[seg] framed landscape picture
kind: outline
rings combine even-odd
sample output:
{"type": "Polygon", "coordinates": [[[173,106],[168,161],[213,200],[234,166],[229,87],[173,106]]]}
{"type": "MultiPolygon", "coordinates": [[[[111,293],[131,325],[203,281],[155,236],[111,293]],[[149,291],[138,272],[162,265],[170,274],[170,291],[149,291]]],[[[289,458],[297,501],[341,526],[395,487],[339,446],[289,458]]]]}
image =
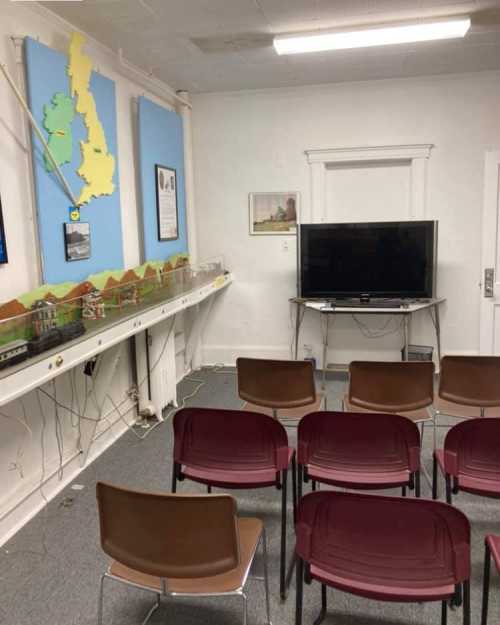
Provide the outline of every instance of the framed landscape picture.
{"type": "Polygon", "coordinates": [[[158,233],[158,241],[167,241],[179,239],[178,214],[177,185],[176,169],[171,168],[156,164],[155,166],[158,233]]]}
{"type": "Polygon", "coordinates": [[[4,264],[8,262],[7,250],[6,243],[5,232],[4,228],[2,211],[1,198],[0,199],[0,264],[4,264]]]}
{"type": "Polygon", "coordinates": [[[249,193],[249,211],[250,235],[295,235],[296,232],[299,196],[298,192],[262,192],[262,193],[249,193]]]}

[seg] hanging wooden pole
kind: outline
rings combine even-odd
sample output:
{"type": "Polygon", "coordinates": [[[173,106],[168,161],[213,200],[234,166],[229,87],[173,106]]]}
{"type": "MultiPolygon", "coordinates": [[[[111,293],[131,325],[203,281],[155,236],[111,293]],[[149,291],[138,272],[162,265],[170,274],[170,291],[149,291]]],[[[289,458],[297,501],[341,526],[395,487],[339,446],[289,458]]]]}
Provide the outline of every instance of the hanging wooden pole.
{"type": "Polygon", "coordinates": [[[5,64],[0,63],[0,69],[15,95],[19,103],[25,112],[35,133],[39,139],[43,146],[73,206],[78,208],[78,203],[60,167],[52,153],[43,133],[40,129],[27,104],[17,86],[9,73],[5,64]]]}

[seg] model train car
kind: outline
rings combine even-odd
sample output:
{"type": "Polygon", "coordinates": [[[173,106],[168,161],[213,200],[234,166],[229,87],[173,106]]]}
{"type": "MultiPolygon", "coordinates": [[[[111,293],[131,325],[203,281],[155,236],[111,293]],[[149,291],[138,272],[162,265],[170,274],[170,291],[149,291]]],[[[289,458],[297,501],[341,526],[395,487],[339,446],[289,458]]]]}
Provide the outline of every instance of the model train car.
{"type": "Polygon", "coordinates": [[[15,340],[5,345],[0,346],[0,369],[2,369],[23,361],[28,358],[29,352],[29,343],[25,340],[15,340]]]}
{"type": "Polygon", "coordinates": [[[85,333],[85,326],[81,320],[75,320],[59,328],[53,328],[45,332],[40,336],[27,341],[21,339],[13,341],[0,347],[0,370],[23,361],[29,357],[38,355],[61,344],[65,343],[72,340],[85,333]]]}
{"type": "Polygon", "coordinates": [[[40,336],[32,339],[28,344],[28,347],[30,356],[37,355],[61,344],[72,340],[85,333],[85,326],[81,320],[75,320],[59,328],[53,328],[45,332],[40,336]]]}

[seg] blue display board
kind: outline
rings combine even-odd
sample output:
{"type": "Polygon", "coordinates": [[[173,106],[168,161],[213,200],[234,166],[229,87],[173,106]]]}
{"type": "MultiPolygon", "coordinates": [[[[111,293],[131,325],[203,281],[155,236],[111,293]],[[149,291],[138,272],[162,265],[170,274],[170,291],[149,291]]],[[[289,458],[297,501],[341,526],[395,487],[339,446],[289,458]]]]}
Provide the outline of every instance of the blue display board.
{"type": "Polygon", "coordinates": [[[139,97],[138,102],[138,123],[141,190],[142,196],[145,261],[165,259],[175,254],[188,252],[186,217],[184,163],[183,125],[181,116],[156,104],[145,97],[139,97]],[[158,221],[156,199],[156,164],[176,170],[177,176],[178,239],[160,242],[158,234],[158,221]]]}
{"type": "Polygon", "coordinates": [[[0,264],[6,263],[8,262],[6,242],[5,235],[3,220],[1,200],[0,198],[0,264]]]}
{"type": "MultiPolygon", "coordinates": [[[[45,166],[43,148],[37,138],[33,135],[33,156],[38,218],[39,238],[41,247],[44,281],[48,283],[83,280],[90,274],[109,269],[123,269],[122,228],[119,189],[115,83],[93,71],[89,86],[95,101],[97,113],[104,131],[109,152],[116,159],[113,180],[115,187],[113,194],[93,199],[81,208],[81,220],[90,224],[91,258],[70,263],[66,259],[63,224],[69,221],[69,210],[71,202],[54,172],[48,173],[45,166]]],[[[50,105],[55,93],[70,95],[69,78],[67,74],[68,57],[30,38],[25,38],[25,57],[29,106],[39,126],[43,129],[44,115],[44,105],[50,105]]],[[[61,168],[75,196],[79,196],[85,181],[76,173],[82,161],[80,141],[86,139],[88,133],[80,114],[76,113],[71,125],[72,137],[71,162],[63,164],[61,168]]]]}

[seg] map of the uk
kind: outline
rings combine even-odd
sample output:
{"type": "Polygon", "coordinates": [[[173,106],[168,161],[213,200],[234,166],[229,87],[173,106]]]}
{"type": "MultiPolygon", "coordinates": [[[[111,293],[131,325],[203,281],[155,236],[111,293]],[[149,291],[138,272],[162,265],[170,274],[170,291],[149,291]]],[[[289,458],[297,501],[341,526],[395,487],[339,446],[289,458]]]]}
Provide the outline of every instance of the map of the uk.
{"type": "MultiPolygon", "coordinates": [[[[71,125],[76,114],[81,115],[87,131],[87,139],[80,142],[82,160],[77,172],[85,183],[78,199],[78,206],[86,204],[93,198],[112,194],[115,188],[113,177],[115,170],[115,158],[109,152],[103,127],[98,115],[94,98],[90,88],[90,82],[92,71],[92,60],[82,51],[86,39],[79,33],[73,33],[70,45],[67,71],[70,81],[70,94],[58,93],[54,94],[52,102],[44,107],[44,117],[43,124],[48,133],[48,146],[58,165],[71,162],[73,139],[71,125]]],[[[43,158],[47,172],[53,171],[53,164],[46,153],[43,158]]]]}

